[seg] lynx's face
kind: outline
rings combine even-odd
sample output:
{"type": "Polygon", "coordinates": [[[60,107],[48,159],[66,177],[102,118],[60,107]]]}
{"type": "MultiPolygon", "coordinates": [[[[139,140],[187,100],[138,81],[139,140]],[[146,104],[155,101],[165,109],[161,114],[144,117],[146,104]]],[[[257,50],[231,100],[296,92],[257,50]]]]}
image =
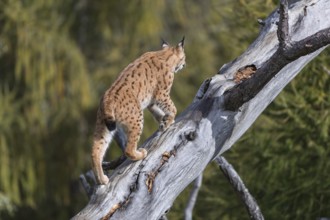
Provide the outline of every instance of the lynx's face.
{"type": "Polygon", "coordinates": [[[167,42],[163,41],[163,45],[162,46],[164,51],[165,49],[166,53],[170,53],[170,55],[168,56],[172,57],[166,60],[169,60],[170,64],[173,68],[173,72],[176,73],[184,67],[186,63],[185,61],[184,44],[184,36],[183,38],[179,43],[177,46],[172,47],[171,48],[167,42]]]}
{"type": "Polygon", "coordinates": [[[183,46],[179,46],[179,44],[176,49],[176,59],[178,62],[176,64],[174,71],[176,73],[183,68],[184,68],[185,64],[186,64],[185,59],[185,55],[184,51],[183,46]]]}

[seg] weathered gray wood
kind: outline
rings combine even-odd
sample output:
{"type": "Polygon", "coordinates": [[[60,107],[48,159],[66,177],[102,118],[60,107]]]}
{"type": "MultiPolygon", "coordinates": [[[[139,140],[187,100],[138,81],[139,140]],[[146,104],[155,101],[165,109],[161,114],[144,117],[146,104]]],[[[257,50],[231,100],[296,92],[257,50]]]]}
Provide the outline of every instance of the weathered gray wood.
{"type": "MultiPolygon", "coordinates": [[[[280,55],[274,60],[269,61],[278,50],[277,25],[279,14],[275,11],[263,22],[258,22],[264,24],[256,41],[239,57],[232,62],[223,66],[219,72],[221,73],[204,82],[199,90],[193,103],[176,119],[176,123],[163,133],[156,133],[142,145],[149,150],[148,156],[142,161],[134,162],[126,161],[113,172],[110,178],[110,184],[96,187],[92,196],[87,206],[72,219],[76,219],[134,219],[159,219],[171,207],[174,200],[186,186],[199,176],[207,165],[217,156],[229,149],[239,139],[255,120],[280,92],[300,71],[305,65],[322,51],[324,47],[310,54],[284,64],[272,75],[260,72],[259,69],[268,69],[263,65],[267,63],[269,69],[273,65],[281,65],[280,55]],[[259,75],[267,74],[266,85],[259,85],[253,77],[230,90],[225,92],[234,85],[233,78],[238,69],[251,64],[255,65],[259,75]],[[238,106],[237,111],[227,110],[229,106],[238,106]],[[254,93],[250,96],[244,96],[245,92],[249,93],[251,88],[254,93]],[[226,104],[233,101],[234,105],[226,104]]],[[[304,0],[295,2],[289,6],[289,35],[292,41],[299,41],[317,32],[330,27],[330,0],[304,0]]],[[[330,36],[325,33],[325,38],[330,36]]]]}

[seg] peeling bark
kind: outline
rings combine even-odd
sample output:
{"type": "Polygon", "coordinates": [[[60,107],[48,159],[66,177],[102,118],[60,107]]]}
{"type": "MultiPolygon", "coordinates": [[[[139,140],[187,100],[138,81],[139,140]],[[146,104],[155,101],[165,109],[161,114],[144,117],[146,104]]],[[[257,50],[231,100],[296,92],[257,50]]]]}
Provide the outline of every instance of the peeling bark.
{"type": "Polygon", "coordinates": [[[88,205],[72,219],[158,219],[163,218],[180,192],[201,174],[208,163],[227,150],[237,141],[281,91],[300,71],[307,64],[325,48],[330,42],[330,36],[329,32],[330,22],[327,14],[330,10],[330,0],[303,0],[296,1],[287,7],[289,11],[287,20],[285,16],[286,9],[285,2],[281,7],[281,20],[279,21],[280,14],[275,11],[265,20],[258,22],[262,24],[259,36],[243,54],[232,62],[223,66],[215,76],[205,81],[200,88],[192,104],[176,118],[176,123],[162,133],[156,133],[141,146],[148,150],[148,155],[144,160],[135,162],[126,160],[110,174],[110,184],[95,187],[88,205]],[[249,73],[247,77],[235,82],[236,73],[243,68],[248,66],[254,66],[256,70],[249,73]]]}

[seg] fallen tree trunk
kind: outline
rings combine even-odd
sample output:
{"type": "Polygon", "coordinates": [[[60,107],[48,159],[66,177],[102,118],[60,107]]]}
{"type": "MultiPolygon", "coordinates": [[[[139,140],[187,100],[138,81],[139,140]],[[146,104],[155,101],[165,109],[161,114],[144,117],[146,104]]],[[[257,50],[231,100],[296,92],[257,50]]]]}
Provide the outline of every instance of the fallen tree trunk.
{"type": "Polygon", "coordinates": [[[127,160],[111,173],[109,185],[96,187],[87,206],[72,219],[159,219],[167,212],[178,195],[194,180],[202,173],[204,169],[213,159],[227,150],[237,141],[281,91],[300,71],[307,64],[325,48],[330,42],[330,20],[327,15],[330,10],[330,0],[313,1],[303,0],[291,4],[289,8],[289,23],[287,19],[286,6],[285,1],[279,13],[275,10],[266,20],[259,22],[262,26],[258,38],[243,54],[232,62],[223,66],[215,76],[205,81],[200,88],[192,104],[176,118],[176,123],[162,133],[156,133],[141,146],[148,149],[148,155],[143,161],[133,162],[127,160]]]}

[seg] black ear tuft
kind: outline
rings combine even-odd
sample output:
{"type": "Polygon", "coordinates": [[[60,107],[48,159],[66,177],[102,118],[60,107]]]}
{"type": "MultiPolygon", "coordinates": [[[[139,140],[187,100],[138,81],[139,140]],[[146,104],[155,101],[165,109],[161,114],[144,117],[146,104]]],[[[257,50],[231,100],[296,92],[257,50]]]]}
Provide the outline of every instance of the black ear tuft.
{"type": "Polygon", "coordinates": [[[162,44],[162,48],[168,47],[170,45],[162,38],[161,37],[162,44]]]}
{"type": "Polygon", "coordinates": [[[184,35],[182,39],[179,43],[178,46],[183,47],[184,47],[184,43],[185,37],[184,35]]]}

